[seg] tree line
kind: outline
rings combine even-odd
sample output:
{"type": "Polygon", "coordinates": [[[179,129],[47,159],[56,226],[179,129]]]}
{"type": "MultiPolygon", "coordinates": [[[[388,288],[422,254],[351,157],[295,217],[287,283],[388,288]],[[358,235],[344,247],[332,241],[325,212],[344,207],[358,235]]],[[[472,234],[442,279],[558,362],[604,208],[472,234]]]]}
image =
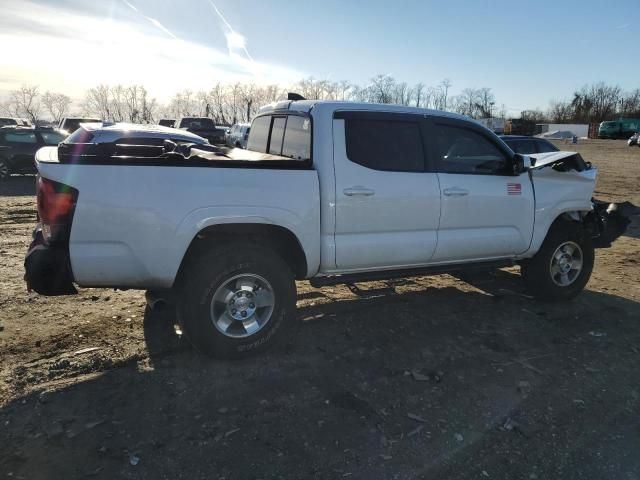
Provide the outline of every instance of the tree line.
{"type": "MultiPolygon", "coordinates": [[[[445,79],[436,85],[428,86],[421,82],[411,85],[399,81],[388,75],[376,75],[364,86],[345,81],[332,82],[309,77],[287,87],[276,85],[259,85],[252,83],[216,84],[208,91],[195,91],[187,89],[177,93],[164,104],[157,102],[142,85],[100,85],[88,89],[77,107],[69,96],[51,91],[42,92],[38,86],[24,86],[11,92],[7,101],[0,103],[0,114],[27,118],[35,124],[46,117],[55,123],[70,114],[94,117],[117,122],[155,123],[161,118],[178,118],[184,116],[202,116],[212,118],[217,124],[226,125],[250,121],[261,106],[286,97],[287,92],[293,91],[309,99],[387,103],[450,111],[476,118],[498,117],[507,119],[506,105],[496,106],[495,95],[490,87],[465,88],[456,95],[451,94],[452,81],[445,79]]],[[[528,110],[521,112],[520,118],[540,122],[565,123],[593,123],[623,116],[640,118],[640,88],[625,93],[620,87],[599,82],[577,89],[570,99],[551,101],[548,110],[528,110]]]]}

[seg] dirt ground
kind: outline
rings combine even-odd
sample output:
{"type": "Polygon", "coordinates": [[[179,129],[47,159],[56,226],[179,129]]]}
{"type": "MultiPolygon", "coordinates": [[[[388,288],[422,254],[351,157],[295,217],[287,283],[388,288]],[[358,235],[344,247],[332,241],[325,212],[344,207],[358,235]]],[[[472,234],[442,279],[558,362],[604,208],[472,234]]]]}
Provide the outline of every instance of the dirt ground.
{"type": "MultiPolygon", "coordinates": [[[[173,332],[173,314],[146,311],[143,292],[83,289],[78,296],[49,298],[25,292],[22,263],[34,222],[33,177],[14,177],[0,185],[0,478],[43,479],[105,478],[144,479],[423,479],[640,479],[640,225],[637,221],[612,248],[598,251],[594,273],[586,291],[568,304],[544,304],[525,297],[517,268],[463,279],[447,275],[361,284],[353,291],[344,286],[314,290],[305,281],[298,284],[298,324],[280,348],[247,360],[226,363],[201,356],[173,332]]],[[[600,168],[596,197],[609,200],[629,200],[640,206],[640,148],[630,148],[622,141],[588,141],[574,147],[600,168]]]]}

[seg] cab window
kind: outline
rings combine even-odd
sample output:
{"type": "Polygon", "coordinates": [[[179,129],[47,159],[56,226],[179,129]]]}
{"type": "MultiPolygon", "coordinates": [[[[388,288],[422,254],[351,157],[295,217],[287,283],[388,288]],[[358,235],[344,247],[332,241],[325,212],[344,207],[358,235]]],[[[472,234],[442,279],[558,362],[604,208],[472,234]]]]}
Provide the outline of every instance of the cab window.
{"type": "Polygon", "coordinates": [[[462,174],[500,174],[505,172],[506,163],[506,156],[496,145],[483,135],[472,129],[459,126],[440,124],[434,124],[434,138],[436,153],[436,167],[438,172],[462,174]]]}

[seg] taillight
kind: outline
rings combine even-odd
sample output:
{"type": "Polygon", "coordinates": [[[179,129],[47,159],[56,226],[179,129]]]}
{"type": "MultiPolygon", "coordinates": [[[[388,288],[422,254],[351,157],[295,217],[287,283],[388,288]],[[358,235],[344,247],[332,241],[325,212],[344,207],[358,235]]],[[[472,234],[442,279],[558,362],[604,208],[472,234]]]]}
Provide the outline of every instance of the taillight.
{"type": "Polygon", "coordinates": [[[38,218],[42,228],[43,237],[46,243],[59,243],[68,241],[71,229],[71,225],[76,204],[78,197],[78,190],[67,185],[44,178],[39,177],[37,181],[37,200],[38,218]]]}

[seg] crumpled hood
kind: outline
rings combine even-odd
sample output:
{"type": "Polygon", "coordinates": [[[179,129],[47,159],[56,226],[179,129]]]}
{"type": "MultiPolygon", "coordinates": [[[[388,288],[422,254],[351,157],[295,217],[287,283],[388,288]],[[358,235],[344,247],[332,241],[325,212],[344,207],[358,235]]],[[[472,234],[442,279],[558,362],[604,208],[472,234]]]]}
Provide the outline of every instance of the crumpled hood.
{"type": "Polygon", "coordinates": [[[534,154],[530,154],[529,156],[531,160],[531,167],[536,169],[551,166],[562,166],[564,171],[572,170],[583,171],[591,168],[591,164],[584,161],[579,153],[571,151],[559,151],[555,152],[551,152],[534,154]]]}

